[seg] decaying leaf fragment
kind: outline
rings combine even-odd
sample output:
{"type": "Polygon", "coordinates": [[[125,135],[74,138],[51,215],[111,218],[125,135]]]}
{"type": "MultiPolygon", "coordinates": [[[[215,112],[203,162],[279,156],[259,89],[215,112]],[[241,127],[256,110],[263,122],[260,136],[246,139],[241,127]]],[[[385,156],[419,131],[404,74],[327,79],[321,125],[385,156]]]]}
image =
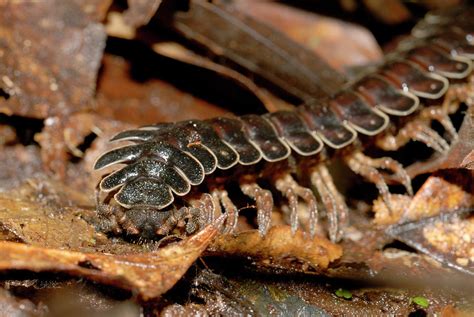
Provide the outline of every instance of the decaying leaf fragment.
{"type": "Polygon", "coordinates": [[[311,50],[335,69],[342,72],[346,71],[348,67],[367,65],[381,60],[383,56],[382,52],[373,35],[366,29],[359,25],[353,24],[347,22],[295,8],[291,6],[283,4],[279,2],[269,1],[240,0],[234,4],[240,10],[250,15],[254,18],[270,25],[290,38],[295,41],[311,50]]]}
{"type": "Polygon", "coordinates": [[[393,224],[402,221],[412,221],[436,215],[443,211],[452,211],[474,207],[474,172],[467,170],[456,170],[453,169],[440,171],[430,176],[413,198],[403,196],[393,195],[393,201],[391,213],[379,199],[374,203],[375,218],[375,223],[380,224],[393,224]]]}
{"type": "Polygon", "coordinates": [[[105,32],[102,25],[93,21],[72,1],[49,0],[45,1],[0,1],[0,87],[8,98],[0,98],[0,111],[9,114],[15,114],[38,118],[44,118],[55,115],[63,115],[83,109],[90,108],[103,49],[105,45],[105,32]]]}
{"type": "Polygon", "coordinates": [[[463,160],[461,164],[461,167],[473,170],[474,168],[474,150],[472,150],[463,160]]]}
{"type": "Polygon", "coordinates": [[[2,194],[0,197],[0,227],[5,230],[11,233],[17,240],[33,245],[52,248],[66,248],[72,250],[93,246],[100,237],[91,226],[77,216],[71,207],[62,207],[63,210],[59,212],[35,202],[11,198],[7,195],[2,194]]]}
{"type": "Polygon", "coordinates": [[[291,40],[280,32],[260,22],[236,8],[232,3],[220,2],[211,3],[201,0],[190,1],[187,12],[176,12],[173,16],[172,24],[167,26],[207,48],[216,56],[225,56],[249,71],[263,78],[289,94],[303,101],[310,101],[319,97],[324,97],[338,90],[344,82],[344,77],[306,48],[291,40]]]}
{"type": "MultiPolygon", "coordinates": [[[[225,114],[225,110],[178,88],[160,78],[167,64],[161,57],[150,49],[145,49],[134,41],[122,41],[123,49],[120,53],[130,55],[125,58],[105,53],[98,84],[97,107],[97,113],[104,117],[130,123],[136,126],[145,125],[154,122],[170,122],[191,119],[204,119],[225,114]],[[146,70],[147,76],[145,83],[133,79],[132,74],[146,70]]],[[[102,132],[109,132],[109,128],[102,128],[102,132]]],[[[182,68],[182,72],[187,71],[182,68]]]]}
{"type": "Polygon", "coordinates": [[[365,5],[374,15],[385,23],[390,24],[395,24],[403,22],[407,20],[411,17],[409,10],[405,7],[401,1],[397,0],[380,1],[376,0],[363,0],[365,5]]]}
{"type": "Polygon", "coordinates": [[[264,238],[260,236],[257,230],[243,232],[234,237],[227,235],[219,236],[211,245],[209,249],[211,254],[219,254],[224,256],[249,257],[260,266],[285,268],[286,269],[296,271],[321,271],[327,268],[329,264],[342,256],[342,248],[326,239],[321,237],[310,238],[309,234],[298,230],[293,237],[289,226],[276,226],[271,228],[264,238]]]}
{"type": "Polygon", "coordinates": [[[216,223],[207,227],[197,234],[183,241],[168,246],[153,252],[124,255],[117,255],[97,253],[83,253],[64,250],[42,248],[13,242],[0,242],[0,270],[27,270],[35,272],[63,272],[75,276],[83,277],[97,282],[130,290],[144,300],[158,297],[172,287],[181,277],[206,248],[210,242],[218,233],[224,219],[222,216],[216,223]]]}
{"type": "Polygon", "coordinates": [[[124,14],[124,19],[126,23],[131,25],[134,27],[139,27],[148,23],[158,9],[162,1],[160,0],[128,0],[128,4],[129,8],[127,10],[124,14]]]}
{"type": "Polygon", "coordinates": [[[445,223],[438,221],[432,225],[428,226],[423,229],[423,235],[425,238],[433,247],[441,252],[449,252],[456,256],[455,262],[461,266],[469,266],[474,269],[474,217],[472,216],[465,219],[455,218],[452,222],[445,223]]]}
{"type": "Polygon", "coordinates": [[[467,211],[452,212],[421,220],[391,227],[387,231],[391,236],[401,241],[426,254],[440,262],[448,266],[469,274],[474,275],[474,217],[468,209],[467,211]]]}
{"type": "Polygon", "coordinates": [[[417,162],[411,165],[406,168],[407,172],[411,178],[421,174],[431,173],[442,169],[446,169],[469,168],[470,155],[474,149],[474,107],[469,107],[464,115],[464,119],[458,132],[458,138],[451,143],[449,152],[439,156],[436,158],[427,162],[417,162]]]}

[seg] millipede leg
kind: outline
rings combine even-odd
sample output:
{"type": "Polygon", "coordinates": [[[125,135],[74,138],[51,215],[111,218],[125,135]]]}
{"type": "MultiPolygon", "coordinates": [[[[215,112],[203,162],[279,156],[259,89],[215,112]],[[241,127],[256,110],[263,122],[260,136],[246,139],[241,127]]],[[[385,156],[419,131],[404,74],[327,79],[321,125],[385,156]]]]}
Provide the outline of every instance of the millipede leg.
{"type": "Polygon", "coordinates": [[[328,190],[328,191],[335,200],[337,209],[338,221],[341,227],[344,227],[347,221],[349,212],[343,196],[339,192],[336,187],[332,178],[327,168],[323,165],[319,165],[318,168],[324,184],[328,190]]]}
{"type": "Polygon", "coordinates": [[[119,216],[117,221],[120,225],[120,227],[124,228],[127,234],[130,235],[136,235],[140,233],[140,231],[138,228],[131,219],[128,218],[124,212],[122,212],[119,216]]]}
{"type": "Polygon", "coordinates": [[[413,195],[413,191],[411,183],[411,179],[402,164],[392,158],[388,157],[376,158],[371,158],[366,156],[360,152],[354,154],[359,161],[368,163],[375,168],[380,168],[389,170],[393,172],[398,178],[401,184],[403,184],[406,189],[407,193],[412,196],[413,195]]]}
{"type": "MultiPolygon", "coordinates": [[[[204,227],[205,225],[202,220],[202,212],[200,209],[191,207],[187,209],[187,215],[188,213],[190,219],[186,222],[185,229],[188,234],[191,234],[195,232],[199,229],[204,227]]],[[[187,207],[183,207],[181,208],[185,208],[187,207]]]]}
{"type": "Polygon", "coordinates": [[[390,200],[390,193],[387,185],[381,173],[376,169],[370,165],[370,161],[367,162],[359,159],[356,155],[352,155],[345,158],[346,162],[352,171],[362,176],[371,182],[375,184],[381,194],[383,199],[389,210],[392,210],[390,200]]]}
{"type": "Polygon", "coordinates": [[[455,128],[448,114],[443,107],[434,106],[432,107],[428,107],[421,110],[420,114],[420,118],[430,121],[435,120],[439,122],[443,127],[449,135],[450,139],[453,140],[457,139],[457,133],[455,128]]]}
{"type": "Polygon", "coordinates": [[[303,187],[297,184],[295,180],[288,173],[282,177],[278,178],[275,182],[275,187],[288,199],[290,210],[290,215],[291,229],[293,234],[295,234],[298,227],[298,197],[302,198],[306,203],[308,208],[309,214],[309,227],[311,236],[314,236],[318,217],[317,201],[311,189],[303,187]]]}
{"type": "Polygon", "coordinates": [[[166,219],[163,224],[156,232],[159,235],[168,235],[173,229],[174,228],[178,226],[184,226],[184,219],[191,215],[188,207],[183,207],[178,210],[174,210],[170,211],[169,215],[166,219]]]}
{"type": "Polygon", "coordinates": [[[397,135],[392,135],[388,134],[381,138],[378,138],[376,142],[377,146],[382,149],[388,151],[394,151],[403,146],[411,140],[422,142],[437,152],[444,153],[449,150],[449,144],[435,131],[426,125],[426,123],[421,120],[415,120],[406,125],[399,130],[397,135]]]}
{"type": "Polygon", "coordinates": [[[298,218],[298,197],[295,192],[292,188],[287,188],[285,189],[280,189],[280,190],[287,199],[288,203],[290,218],[290,219],[291,232],[293,236],[296,232],[298,228],[299,223],[298,218]]]}
{"type": "Polygon", "coordinates": [[[435,131],[429,127],[424,125],[420,125],[420,128],[412,135],[412,139],[424,143],[429,147],[438,152],[442,153],[446,153],[449,149],[449,144],[435,131]]]}
{"type": "Polygon", "coordinates": [[[223,233],[234,233],[237,226],[238,218],[239,215],[237,207],[235,205],[228,196],[228,192],[224,189],[216,189],[211,192],[215,202],[219,204],[219,209],[221,203],[224,209],[226,216],[226,220],[224,229],[223,233]]]}
{"type": "Polygon", "coordinates": [[[199,210],[200,214],[198,222],[199,222],[199,227],[201,228],[214,222],[215,214],[221,214],[220,206],[211,195],[207,193],[203,193],[198,199],[193,199],[189,202],[192,207],[199,210]]]}
{"type": "Polygon", "coordinates": [[[259,230],[260,235],[263,236],[267,233],[271,223],[271,216],[273,208],[273,197],[270,191],[263,189],[257,184],[254,182],[246,183],[248,182],[244,182],[239,186],[244,194],[255,200],[256,204],[257,212],[257,222],[259,230]]]}
{"type": "Polygon", "coordinates": [[[311,182],[314,185],[318,191],[326,208],[329,225],[329,236],[332,242],[336,242],[340,240],[342,236],[342,228],[346,221],[348,212],[347,206],[334,184],[332,178],[327,169],[324,165],[320,164],[313,169],[310,176],[311,182]]]}
{"type": "Polygon", "coordinates": [[[318,219],[318,214],[317,201],[311,189],[306,188],[298,186],[296,189],[297,194],[304,200],[305,200],[308,206],[309,212],[309,225],[310,237],[314,237],[316,231],[316,227],[318,219]]]}
{"type": "Polygon", "coordinates": [[[455,85],[451,86],[448,90],[444,98],[444,101],[441,108],[443,109],[444,113],[451,114],[456,112],[459,108],[460,103],[464,103],[470,107],[474,105],[474,75],[471,74],[468,79],[468,83],[455,85]]]}

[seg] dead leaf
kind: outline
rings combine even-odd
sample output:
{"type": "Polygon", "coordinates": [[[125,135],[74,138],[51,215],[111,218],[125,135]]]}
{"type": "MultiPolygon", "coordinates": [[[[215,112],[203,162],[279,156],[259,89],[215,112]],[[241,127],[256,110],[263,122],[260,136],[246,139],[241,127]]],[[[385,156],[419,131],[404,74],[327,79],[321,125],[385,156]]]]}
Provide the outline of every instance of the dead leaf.
{"type": "Polygon", "coordinates": [[[329,264],[342,256],[342,248],[326,239],[321,237],[310,238],[309,234],[298,230],[293,237],[289,226],[276,226],[271,228],[263,238],[257,230],[242,232],[233,237],[228,235],[219,236],[210,246],[209,251],[213,254],[220,254],[226,256],[232,256],[246,258],[248,257],[262,266],[287,268],[288,270],[307,271],[315,270],[321,271],[327,268],[329,264]]]}
{"type": "Polygon", "coordinates": [[[255,84],[253,80],[232,69],[218,64],[208,59],[198,55],[178,43],[168,42],[153,44],[153,50],[162,55],[179,60],[183,62],[198,66],[212,71],[219,75],[233,80],[247,89],[251,92],[264,104],[266,109],[270,112],[280,110],[292,110],[294,108],[283,100],[276,97],[269,91],[255,84]]]}
{"type": "Polygon", "coordinates": [[[52,116],[63,116],[75,111],[93,107],[91,102],[95,89],[95,84],[105,42],[105,32],[102,25],[92,21],[80,9],[74,2],[55,0],[46,1],[17,1],[0,3],[0,87],[7,96],[2,102],[0,111],[10,114],[15,114],[37,118],[44,118],[52,116]]]}
{"type": "Polygon", "coordinates": [[[40,158],[40,151],[38,147],[34,146],[15,145],[7,148],[2,148],[0,151],[0,192],[3,192],[11,190],[16,187],[21,185],[26,179],[34,177],[42,173],[42,162],[40,158]]]}
{"type": "Polygon", "coordinates": [[[379,19],[388,24],[396,24],[401,23],[408,20],[411,16],[410,12],[400,0],[388,0],[384,1],[374,0],[363,0],[364,3],[369,10],[379,19]]]}
{"type": "Polygon", "coordinates": [[[238,1],[236,4],[239,9],[260,21],[267,23],[292,39],[310,49],[327,62],[331,66],[343,73],[349,67],[365,65],[376,62],[382,59],[383,55],[380,48],[372,34],[361,26],[353,24],[343,21],[294,8],[290,6],[275,2],[247,1],[238,1]]]}
{"type": "Polygon", "coordinates": [[[474,275],[474,216],[465,217],[465,213],[469,214],[469,211],[444,213],[437,216],[390,227],[386,232],[391,236],[426,254],[438,261],[450,267],[469,274],[474,275]]]}
{"type": "Polygon", "coordinates": [[[452,169],[439,171],[430,176],[412,199],[405,197],[401,199],[397,196],[392,195],[392,210],[390,213],[380,198],[374,203],[374,211],[376,212],[375,221],[378,224],[392,224],[400,222],[411,221],[433,216],[437,215],[442,211],[454,211],[462,209],[471,208],[474,206],[474,171],[464,171],[461,169],[452,169]]]}
{"type": "Polygon", "coordinates": [[[309,101],[335,93],[345,81],[342,75],[330,67],[327,63],[305,47],[300,45],[272,27],[261,22],[249,15],[244,10],[240,10],[232,3],[219,2],[213,3],[201,0],[191,1],[187,11],[176,12],[173,17],[171,28],[205,47],[216,56],[222,56],[228,58],[248,71],[268,81],[291,96],[303,101],[309,101]]]}
{"type": "Polygon", "coordinates": [[[459,168],[466,168],[465,161],[474,149],[474,107],[469,107],[464,116],[462,124],[458,132],[458,138],[452,142],[449,152],[439,156],[427,162],[418,162],[411,165],[406,168],[407,172],[411,178],[421,174],[431,173],[440,169],[459,168]]]}
{"type": "Polygon", "coordinates": [[[212,240],[218,233],[224,219],[222,216],[214,225],[210,225],[195,235],[183,241],[163,248],[153,252],[127,255],[117,255],[97,253],[83,253],[63,250],[42,248],[13,242],[0,242],[0,270],[27,270],[35,272],[61,272],[86,278],[97,282],[130,290],[144,300],[148,300],[159,296],[171,288],[181,277],[201,254],[212,240]]]}
{"type": "Polygon", "coordinates": [[[98,82],[97,113],[106,118],[110,118],[137,125],[143,125],[158,122],[169,122],[192,119],[205,119],[225,114],[225,110],[201,99],[188,92],[183,91],[163,80],[158,76],[163,73],[164,63],[160,61],[157,54],[150,51],[144,55],[137,46],[135,42],[129,41],[126,46],[131,58],[127,59],[107,54],[104,56],[102,72],[98,82]],[[145,70],[149,76],[143,81],[133,80],[133,74],[145,70]]]}
{"type": "Polygon", "coordinates": [[[468,154],[466,155],[461,163],[461,167],[473,170],[474,168],[474,150],[468,154]]]}
{"type": "Polygon", "coordinates": [[[111,5],[114,0],[74,0],[75,3],[81,7],[81,11],[90,16],[95,22],[100,22],[104,20],[111,5]]]}
{"type": "Polygon", "coordinates": [[[136,28],[141,26],[147,24],[154,15],[158,9],[162,1],[160,0],[128,0],[128,9],[124,13],[124,19],[126,23],[136,28]]]}
{"type": "Polygon", "coordinates": [[[389,210],[385,202],[382,197],[378,197],[373,203],[373,210],[375,213],[374,223],[378,225],[387,225],[397,223],[403,216],[407,211],[413,198],[407,195],[392,194],[390,197],[390,201],[391,209],[389,210]]]}
{"type": "Polygon", "coordinates": [[[425,227],[423,230],[423,235],[427,241],[429,243],[440,252],[447,253],[451,253],[455,258],[456,264],[467,267],[470,266],[474,274],[474,217],[470,217],[464,220],[457,218],[450,222],[437,221],[430,226],[425,227]]]}
{"type": "MultiPolygon", "coordinates": [[[[97,136],[104,137],[108,140],[112,135],[132,126],[124,123],[102,117],[93,113],[83,112],[79,112],[65,118],[57,117],[51,117],[45,120],[45,125],[41,133],[35,134],[35,139],[41,146],[41,156],[42,160],[49,171],[53,172],[56,179],[64,179],[71,170],[68,166],[68,162],[70,157],[74,156],[83,158],[84,152],[77,147],[84,142],[85,138],[91,134],[96,134],[97,136]]],[[[92,165],[85,168],[89,173],[92,165]]],[[[85,181],[90,179],[85,177],[85,181]]]]}
{"type": "MultiPolygon", "coordinates": [[[[0,197],[0,225],[2,229],[10,232],[15,235],[17,241],[21,241],[28,244],[50,248],[63,248],[71,250],[75,250],[95,245],[100,237],[95,231],[93,227],[88,224],[77,215],[81,212],[71,209],[60,212],[51,208],[44,207],[37,203],[16,199],[9,198],[10,195],[1,194],[0,197]]],[[[62,209],[68,209],[66,206],[62,209]]]]}

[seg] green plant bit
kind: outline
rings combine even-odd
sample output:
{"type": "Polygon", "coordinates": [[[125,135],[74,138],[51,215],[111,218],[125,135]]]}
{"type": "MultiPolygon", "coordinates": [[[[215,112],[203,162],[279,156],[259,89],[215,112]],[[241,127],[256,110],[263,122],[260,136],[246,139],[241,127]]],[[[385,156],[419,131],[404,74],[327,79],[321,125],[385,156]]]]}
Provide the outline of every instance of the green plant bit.
{"type": "Polygon", "coordinates": [[[428,308],[429,306],[429,300],[427,298],[420,296],[415,296],[410,299],[410,303],[413,303],[421,307],[422,308],[428,308]]]}
{"type": "Polygon", "coordinates": [[[335,295],[341,298],[348,300],[352,299],[352,293],[350,291],[340,288],[337,291],[336,289],[335,295]]]}

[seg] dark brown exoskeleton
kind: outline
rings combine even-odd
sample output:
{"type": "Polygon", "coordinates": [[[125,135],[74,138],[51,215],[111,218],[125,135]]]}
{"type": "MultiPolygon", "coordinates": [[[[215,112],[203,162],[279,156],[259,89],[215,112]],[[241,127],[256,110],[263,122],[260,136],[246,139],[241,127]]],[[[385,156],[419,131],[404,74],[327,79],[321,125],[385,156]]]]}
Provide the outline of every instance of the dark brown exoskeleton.
{"type": "Polygon", "coordinates": [[[119,222],[127,231],[137,233],[147,226],[154,233],[165,235],[187,217],[186,230],[192,232],[210,221],[222,207],[227,214],[226,232],[233,232],[237,226],[238,208],[229,196],[226,187],[229,182],[237,182],[243,193],[255,201],[258,226],[262,236],[268,231],[273,205],[272,189],[279,191],[288,202],[286,212],[294,232],[299,227],[299,199],[304,203],[309,231],[314,234],[318,216],[318,201],[309,186],[316,188],[327,211],[330,237],[334,242],[340,239],[347,214],[347,208],[343,196],[338,192],[326,165],[328,159],[339,154],[353,171],[375,184],[390,208],[389,189],[379,169],[390,170],[412,195],[411,180],[402,165],[391,157],[371,158],[362,153],[363,147],[357,139],[359,134],[373,138],[372,143],[384,150],[396,150],[411,140],[421,141],[437,152],[447,152],[450,144],[430,127],[433,120],[441,123],[452,140],[456,138],[456,131],[448,115],[456,111],[459,104],[463,102],[470,106],[474,99],[472,64],[474,57],[474,14],[467,10],[456,9],[440,14],[431,13],[414,29],[412,37],[402,43],[396,53],[388,56],[381,66],[346,86],[330,98],[302,105],[294,111],[281,111],[258,116],[222,117],[201,121],[193,120],[174,123],[161,123],[119,133],[111,141],[130,141],[134,143],[107,152],[98,159],[94,168],[99,169],[118,164],[125,165],[101,179],[100,192],[108,193],[104,204],[116,203],[119,222]],[[263,187],[262,178],[271,184],[271,189],[263,187]],[[408,120],[394,120],[405,116],[408,120]]]}

